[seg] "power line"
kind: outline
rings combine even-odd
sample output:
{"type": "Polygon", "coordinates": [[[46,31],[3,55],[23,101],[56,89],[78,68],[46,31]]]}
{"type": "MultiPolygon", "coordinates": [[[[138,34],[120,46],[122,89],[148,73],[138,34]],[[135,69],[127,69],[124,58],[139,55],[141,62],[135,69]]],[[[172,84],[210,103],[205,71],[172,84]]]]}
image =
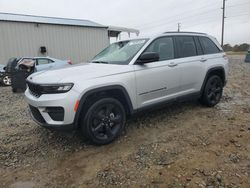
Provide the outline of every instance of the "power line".
{"type": "MultiPolygon", "coordinates": [[[[199,25],[201,25],[212,22],[216,22],[219,20],[217,19],[214,19],[210,20],[205,21],[204,19],[201,23],[192,24],[187,26],[185,26],[185,28],[189,28],[199,25]]],[[[250,13],[244,13],[246,14],[241,14],[235,15],[227,16],[227,21],[230,21],[231,18],[243,16],[250,15],[250,13]]],[[[244,23],[250,23],[250,21],[244,21],[244,23]]],[[[243,20],[236,20],[238,22],[243,20]]]]}
{"type": "MultiPolygon", "coordinates": [[[[147,25],[151,25],[148,27],[152,27],[152,24],[157,23],[165,22],[171,20],[171,18],[176,18],[173,20],[179,19],[175,17],[184,16],[186,17],[186,13],[187,13],[197,10],[197,9],[192,9],[190,10],[185,11],[180,14],[176,14],[166,18],[150,22],[143,24],[143,26],[147,25]]],[[[207,5],[205,6],[203,6],[199,8],[199,10],[206,8],[206,10],[209,6],[207,5]]],[[[214,8],[212,9],[211,9],[205,12],[206,13],[211,11],[218,10],[216,7],[216,9],[214,8]]],[[[140,25],[136,25],[138,26],[132,26],[135,27],[140,27],[140,25]]],[[[200,14],[204,14],[204,12],[202,13],[197,13],[200,14]]],[[[214,5],[214,3],[212,7],[216,6],[214,5]]],[[[193,16],[192,14],[191,16],[193,16]]]]}
{"type": "MultiPolygon", "coordinates": [[[[174,22],[175,25],[176,23],[177,22],[181,20],[184,21],[182,20],[190,19],[190,18],[202,15],[216,11],[218,11],[218,8],[214,8],[216,9],[211,9],[205,12],[195,14],[188,16],[186,16],[183,12],[180,14],[174,15],[165,19],[162,19],[157,21],[149,22],[145,24],[142,25],[144,26],[139,28],[144,29],[160,26],[162,26],[162,24],[167,23],[169,26],[169,24],[174,22]],[[185,17],[181,19],[175,17],[177,17],[178,16],[185,16],[185,17]],[[174,18],[175,19],[170,19],[170,18],[174,18]]],[[[236,4],[228,6],[226,7],[233,8],[239,6],[246,5],[244,4],[249,4],[249,2],[246,3],[236,4]]],[[[199,8],[199,10],[205,8],[209,7],[208,6],[204,6],[204,7],[199,8]]],[[[192,10],[187,11],[189,12],[192,10]]],[[[185,12],[187,12],[186,10],[185,12]]],[[[134,27],[136,27],[135,25],[134,27]]],[[[139,27],[138,25],[137,27],[139,27]]]]}
{"type": "Polygon", "coordinates": [[[212,22],[218,22],[218,19],[217,18],[213,18],[211,21],[211,19],[205,20],[201,20],[201,22],[199,23],[192,24],[190,25],[186,25],[188,26],[184,28],[189,28],[199,25],[201,25],[212,22]]]}
{"type": "MultiPolygon", "coordinates": [[[[197,24],[197,22],[194,24],[190,24],[192,25],[188,24],[186,25],[184,21],[182,23],[184,29],[187,28],[193,27],[199,25],[201,25],[212,22],[217,22],[219,21],[217,17],[211,16],[210,16],[203,19],[199,19],[197,24]]],[[[164,30],[175,30],[176,22],[173,23],[169,22],[167,23],[169,24],[162,24],[157,27],[161,27],[160,26],[164,28],[164,30]]],[[[243,16],[250,15],[250,13],[244,12],[244,14],[240,14],[232,15],[227,16],[227,20],[229,21],[230,19],[234,17],[238,17],[243,16]]],[[[155,27],[150,27],[150,30],[152,30],[152,28],[157,28],[155,27]]],[[[149,29],[143,29],[144,31],[149,29]]]]}
{"type": "MultiPolygon", "coordinates": [[[[181,19],[175,18],[171,20],[172,19],[162,20],[164,21],[152,22],[158,24],[154,24],[147,27],[142,27],[142,30],[149,30],[145,28],[150,28],[150,29],[158,27],[162,27],[166,28],[167,25],[167,28],[171,28],[173,29],[177,21],[178,23],[178,31],[180,28],[180,21],[186,20],[187,18],[190,22],[190,18],[195,17],[197,18],[198,17],[201,22],[202,20],[202,23],[200,23],[189,26],[187,27],[192,27],[197,25],[201,25],[205,23],[218,21],[218,18],[214,17],[214,13],[212,16],[210,15],[208,18],[213,18],[212,20],[205,21],[201,19],[200,18],[199,16],[209,13],[216,11],[218,11],[218,7],[217,9],[211,9],[208,11],[192,15],[188,16],[185,16],[185,17],[181,19]],[[143,29],[144,28],[146,29],[143,29]]],[[[222,46],[224,42],[224,37],[225,19],[225,11],[226,5],[225,0],[223,0],[222,17],[222,23],[221,42],[222,46]]],[[[226,7],[232,8],[237,6],[241,6],[250,3],[243,3],[239,4],[236,4],[228,6],[226,7]]],[[[249,15],[249,13],[245,13],[247,14],[232,15],[227,18],[230,18],[249,15]]],[[[183,14],[179,14],[180,16],[183,15],[184,17],[184,12],[183,14]]],[[[172,18],[174,16],[172,16],[168,18],[172,18]]],[[[184,25],[185,27],[185,24],[184,25]]]]}
{"type": "MultiPolygon", "coordinates": [[[[161,22],[157,24],[151,25],[147,27],[141,27],[142,29],[145,28],[151,28],[155,26],[158,27],[156,26],[161,26],[162,24],[167,23],[169,25],[171,23],[177,24],[176,23],[176,22],[181,21],[195,17],[197,18],[198,17],[202,15],[203,15],[213,12],[218,11],[218,8],[214,9],[211,9],[208,11],[201,13],[195,14],[188,16],[183,17],[185,18],[179,19],[177,18],[172,20],[168,20],[168,19],[161,22]]],[[[211,15],[214,16],[214,15],[215,14],[211,15]]],[[[211,16],[207,17],[210,18],[210,17],[211,16]]],[[[245,4],[247,4],[246,2],[245,4]]],[[[241,5],[243,5],[242,3],[241,5]]]]}
{"type": "MultiPolygon", "coordinates": [[[[184,28],[190,28],[196,26],[201,25],[212,22],[216,22],[219,20],[215,19],[217,20],[213,19],[213,20],[204,21],[200,23],[192,25],[190,25],[184,28]]],[[[234,20],[237,22],[243,21],[241,20],[234,20]]],[[[245,23],[250,23],[250,21],[246,21],[245,23]]],[[[229,19],[226,20],[229,21],[229,19]]]]}
{"type": "MultiPolygon", "coordinates": [[[[176,24],[176,22],[186,20],[192,18],[199,18],[199,16],[203,15],[216,11],[218,11],[217,7],[216,9],[213,9],[202,13],[194,14],[189,16],[185,16],[185,17],[180,19],[176,18],[171,20],[168,20],[168,19],[153,25],[143,27],[139,27],[142,29],[155,27],[160,26],[165,23],[168,24],[172,23],[176,24]]],[[[215,16],[213,15],[212,15],[213,17],[215,16]]]]}

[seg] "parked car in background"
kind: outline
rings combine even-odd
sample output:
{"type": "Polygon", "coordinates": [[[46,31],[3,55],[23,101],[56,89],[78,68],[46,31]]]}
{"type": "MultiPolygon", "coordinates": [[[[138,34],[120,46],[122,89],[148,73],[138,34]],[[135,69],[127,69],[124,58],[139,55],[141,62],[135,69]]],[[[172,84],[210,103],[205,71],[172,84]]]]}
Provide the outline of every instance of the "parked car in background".
{"type": "Polygon", "coordinates": [[[246,63],[250,63],[250,49],[249,49],[246,55],[245,61],[246,63]]]}
{"type": "Polygon", "coordinates": [[[4,69],[5,65],[1,65],[0,63],[0,84],[6,86],[10,86],[11,84],[11,80],[9,75],[7,74],[6,73],[4,69]]]}
{"type": "Polygon", "coordinates": [[[114,140],[121,133],[125,126],[126,118],[137,112],[171,101],[181,101],[189,98],[194,99],[200,99],[201,103],[208,107],[212,107],[219,103],[223,92],[223,88],[227,82],[228,68],[228,59],[220,45],[215,38],[207,34],[187,32],[167,32],[160,35],[149,38],[141,38],[112,44],[95,57],[91,63],[74,66],[65,69],[51,70],[41,73],[35,73],[27,78],[28,88],[25,93],[28,104],[29,103],[32,116],[37,123],[47,128],[62,129],[72,128],[82,131],[83,135],[93,143],[98,145],[107,144],[114,140]]]}
{"type": "Polygon", "coordinates": [[[17,65],[18,67],[21,63],[22,64],[23,61],[32,60],[35,62],[34,67],[34,72],[36,72],[48,69],[60,68],[68,65],[72,65],[72,62],[69,60],[60,60],[55,58],[47,57],[23,57],[18,60],[17,65]]]}
{"type": "Polygon", "coordinates": [[[73,63],[69,60],[60,60],[55,58],[47,57],[22,57],[20,58],[10,58],[8,62],[6,68],[7,66],[6,70],[3,70],[4,65],[0,66],[0,81],[3,85],[8,86],[10,86],[12,82],[11,83],[11,78],[17,74],[14,74],[18,72],[21,70],[25,69],[31,74],[34,72],[36,72],[50,69],[54,69],[64,67],[72,64],[73,63]],[[1,69],[2,66],[2,71],[1,69]]]}

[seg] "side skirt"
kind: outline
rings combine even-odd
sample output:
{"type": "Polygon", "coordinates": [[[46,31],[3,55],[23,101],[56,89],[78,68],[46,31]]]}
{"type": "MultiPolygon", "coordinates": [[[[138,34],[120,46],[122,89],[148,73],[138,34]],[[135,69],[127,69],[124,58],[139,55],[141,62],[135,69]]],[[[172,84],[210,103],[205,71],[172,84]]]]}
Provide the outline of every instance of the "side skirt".
{"type": "Polygon", "coordinates": [[[154,104],[144,107],[137,109],[133,111],[133,115],[137,115],[135,114],[145,111],[160,109],[161,108],[174,103],[177,102],[182,102],[196,100],[200,98],[201,94],[200,92],[194,92],[196,93],[187,94],[189,95],[182,96],[169,100],[154,104]]]}

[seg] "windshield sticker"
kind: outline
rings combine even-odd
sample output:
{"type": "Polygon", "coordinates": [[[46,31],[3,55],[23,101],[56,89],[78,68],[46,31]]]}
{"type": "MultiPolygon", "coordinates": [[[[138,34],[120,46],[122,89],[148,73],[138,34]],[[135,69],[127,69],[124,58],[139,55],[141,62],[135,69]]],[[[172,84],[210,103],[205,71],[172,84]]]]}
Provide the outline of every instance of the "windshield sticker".
{"type": "Polygon", "coordinates": [[[129,46],[134,45],[142,44],[145,43],[145,40],[140,40],[136,41],[133,41],[129,42],[129,46]]]}

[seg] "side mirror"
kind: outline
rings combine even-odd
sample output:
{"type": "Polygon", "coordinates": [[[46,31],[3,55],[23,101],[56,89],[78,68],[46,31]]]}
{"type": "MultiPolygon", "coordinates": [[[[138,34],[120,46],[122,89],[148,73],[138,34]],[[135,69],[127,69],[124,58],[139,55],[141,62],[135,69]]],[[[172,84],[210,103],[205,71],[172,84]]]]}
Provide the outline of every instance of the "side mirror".
{"type": "Polygon", "coordinates": [[[159,54],[155,52],[147,52],[143,53],[139,58],[138,57],[137,64],[143,64],[152,62],[159,61],[159,54]]]}
{"type": "Polygon", "coordinates": [[[3,67],[3,70],[6,71],[6,67],[7,66],[3,67]]]}

